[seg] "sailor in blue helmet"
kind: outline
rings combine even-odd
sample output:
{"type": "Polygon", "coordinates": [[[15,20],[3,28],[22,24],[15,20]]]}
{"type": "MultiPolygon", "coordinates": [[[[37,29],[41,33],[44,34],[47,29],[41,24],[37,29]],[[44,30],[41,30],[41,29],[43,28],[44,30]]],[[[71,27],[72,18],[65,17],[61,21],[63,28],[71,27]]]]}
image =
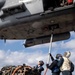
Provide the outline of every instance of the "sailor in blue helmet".
{"type": "Polygon", "coordinates": [[[50,69],[52,71],[52,75],[60,75],[60,65],[59,61],[62,60],[63,62],[62,55],[61,54],[57,54],[56,57],[56,58],[55,60],[51,54],[50,55],[52,62],[49,66],[49,64],[46,64],[46,67],[50,69]]]}
{"type": "Polygon", "coordinates": [[[35,65],[33,71],[36,72],[38,72],[38,75],[41,75],[41,72],[44,71],[43,64],[44,66],[44,63],[41,59],[36,66],[35,65]]]}

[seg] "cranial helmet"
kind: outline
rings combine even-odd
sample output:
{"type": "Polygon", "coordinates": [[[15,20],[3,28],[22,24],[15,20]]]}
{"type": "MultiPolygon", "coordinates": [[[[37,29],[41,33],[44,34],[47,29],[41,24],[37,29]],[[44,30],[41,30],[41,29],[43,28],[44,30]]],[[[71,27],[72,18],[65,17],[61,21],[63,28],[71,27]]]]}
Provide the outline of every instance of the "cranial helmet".
{"type": "Polygon", "coordinates": [[[71,52],[70,51],[66,51],[64,54],[65,57],[69,58],[71,56],[71,52]]]}
{"type": "Polygon", "coordinates": [[[57,54],[56,57],[56,59],[58,59],[63,56],[61,54],[57,54]]]}

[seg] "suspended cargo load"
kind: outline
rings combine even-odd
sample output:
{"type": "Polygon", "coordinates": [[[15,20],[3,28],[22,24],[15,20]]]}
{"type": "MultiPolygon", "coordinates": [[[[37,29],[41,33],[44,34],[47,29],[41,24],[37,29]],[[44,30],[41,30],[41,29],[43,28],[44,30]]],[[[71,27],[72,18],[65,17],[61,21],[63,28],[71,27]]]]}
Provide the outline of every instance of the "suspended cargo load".
{"type": "Polygon", "coordinates": [[[24,65],[12,66],[6,66],[1,69],[0,74],[1,75],[38,75],[40,73],[38,71],[34,71],[34,70],[35,69],[30,66],[23,64],[24,65]]]}

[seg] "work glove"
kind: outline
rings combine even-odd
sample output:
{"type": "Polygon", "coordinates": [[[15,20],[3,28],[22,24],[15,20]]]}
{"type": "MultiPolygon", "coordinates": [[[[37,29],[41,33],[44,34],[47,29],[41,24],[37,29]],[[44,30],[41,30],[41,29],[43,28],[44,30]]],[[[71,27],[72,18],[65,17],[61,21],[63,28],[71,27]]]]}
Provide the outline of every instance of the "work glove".
{"type": "Polygon", "coordinates": [[[50,56],[53,56],[51,54],[50,52],[50,56]]]}
{"type": "Polygon", "coordinates": [[[49,68],[49,64],[46,64],[46,67],[49,68]]]}

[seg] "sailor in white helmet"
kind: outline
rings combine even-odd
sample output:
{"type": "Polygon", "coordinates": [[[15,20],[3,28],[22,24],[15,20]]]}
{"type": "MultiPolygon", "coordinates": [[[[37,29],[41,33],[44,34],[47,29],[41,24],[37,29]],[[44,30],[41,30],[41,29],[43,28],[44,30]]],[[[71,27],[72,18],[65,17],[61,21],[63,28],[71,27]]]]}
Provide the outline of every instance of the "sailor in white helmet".
{"type": "Polygon", "coordinates": [[[71,63],[69,59],[69,58],[71,55],[72,54],[68,51],[66,52],[65,52],[63,56],[63,60],[64,60],[60,68],[60,69],[62,73],[62,75],[72,75],[71,70],[70,72],[71,68],[71,64],[69,63],[71,63]]]}

